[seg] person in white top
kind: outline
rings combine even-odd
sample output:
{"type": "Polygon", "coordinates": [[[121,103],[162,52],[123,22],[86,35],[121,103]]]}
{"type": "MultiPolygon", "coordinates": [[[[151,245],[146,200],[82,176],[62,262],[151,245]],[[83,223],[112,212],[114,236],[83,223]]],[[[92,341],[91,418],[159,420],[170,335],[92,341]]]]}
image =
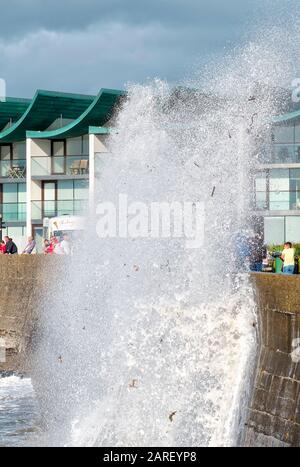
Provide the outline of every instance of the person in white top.
{"type": "Polygon", "coordinates": [[[60,244],[60,247],[62,251],[62,254],[66,255],[70,255],[71,253],[71,247],[69,237],[67,234],[64,234],[63,237],[63,239],[60,244]]]}

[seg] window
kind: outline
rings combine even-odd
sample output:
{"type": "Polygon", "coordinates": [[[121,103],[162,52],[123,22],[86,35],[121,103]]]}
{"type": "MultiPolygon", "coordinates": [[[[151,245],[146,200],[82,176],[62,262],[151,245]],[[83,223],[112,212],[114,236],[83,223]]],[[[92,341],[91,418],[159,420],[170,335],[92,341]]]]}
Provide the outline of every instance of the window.
{"type": "Polygon", "coordinates": [[[64,174],[65,172],[65,141],[63,140],[61,141],[53,141],[52,144],[52,173],[55,174],[64,174]]]}
{"type": "Polygon", "coordinates": [[[299,147],[292,144],[279,144],[274,146],[272,163],[296,163],[300,162],[300,154],[298,148],[299,147]]]}
{"type": "Polygon", "coordinates": [[[67,155],[70,156],[77,156],[82,154],[82,138],[80,137],[76,138],[68,139],[67,142],[67,155]]]}
{"type": "Polygon", "coordinates": [[[57,199],[60,200],[71,200],[74,198],[73,191],[73,180],[65,180],[63,181],[58,181],[57,184],[57,199]]]}
{"type": "Polygon", "coordinates": [[[26,146],[25,142],[19,142],[13,144],[13,159],[27,160],[26,159],[26,146]]]}
{"type": "Polygon", "coordinates": [[[74,199],[80,199],[84,200],[88,199],[88,182],[84,180],[74,180],[74,199]]]}
{"type": "Polygon", "coordinates": [[[17,203],[18,201],[18,184],[10,184],[6,183],[4,184],[3,185],[3,203],[17,203]]]}
{"type": "Polygon", "coordinates": [[[289,191],[289,169],[274,169],[270,170],[270,192],[273,191],[289,191]]]}
{"type": "Polygon", "coordinates": [[[2,145],[1,147],[0,145],[0,149],[1,161],[4,160],[10,160],[11,156],[11,146],[9,145],[2,145]]]}
{"type": "Polygon", "coordinates": [[[64,154],[64,141],[53,141],[53,148],[52,153],[54,157],[59,156],[63,156],[64,154]]]}
{"type": "Polygon", "coordinates": [[[26,183],[4,183],[2,186],[2,213],[4,221],[24,221],[26,217],[26,183]]]}
{"type": "Polygon", "coordinates": [[[299,123],[295,125],[295,141],[296,143],[300,143],[300,123],[299,123]]]}
{"type": "Polygon", "coordinates": [[[279,191],[271,192],[270,190],[269,199],[269,209],[272,211],[289,210],[290,208],[290,192],[288,191],[279,191]]]}
{"type": "Polygon", "coordinates": [[[1,167],[0,176],[3,177],[7,177],[10,169],[11,167],[11,146],[9,145],[1,145],[0,147],[1,167]]]}
{"type": "Polygon", "coordinates": [[[285,221],[286,219],[286,224],[285,241],[297,242],[297,244],[300,240],[300,216],[286,216],[285,221]]]}
{"type": "Polygon", "coordinates": [[[285,239],[285,234],[284,217],[266,217],[264,223],[264,239],[266,244],[271,245],[273,244],[276,245],[284,243],[285,239]]]}
{"type": "Polygon", "coordinates": [[[294,143],[294,125],[277,125],[273,127],[274,142],[277,143],[294,143]]]}
{"type": "Polygon", "coordinates": [[[256,174],[254,182],[255,186],[255,208],[258,209],[267,209],[267,173],[265,172],[260,172],[256,174]]]}
{"type": "Polygon", "coordinates": [[[55,215],[56,207],[56,203],[55,199],[56,195],[55,196],[56,190],[56,186],[55,182],[44,182],[44,207],[43,205],[44,214],[43,212],[44,217],[52,217],[55,215]]]}

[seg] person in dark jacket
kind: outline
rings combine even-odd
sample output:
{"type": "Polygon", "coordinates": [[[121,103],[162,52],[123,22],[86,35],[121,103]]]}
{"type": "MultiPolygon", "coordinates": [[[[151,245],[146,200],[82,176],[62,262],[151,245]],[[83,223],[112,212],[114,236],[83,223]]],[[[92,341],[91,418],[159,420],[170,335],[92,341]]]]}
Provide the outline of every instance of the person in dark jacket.
{"type": "Polygon", "coordinates": [[[6,250],[5,254],[16,254],[18,253],[18,249],[16,245],[13,241],[11,237],[10,239],[8,236],[5,236],[4,238],[6,245],[6,250]]]}

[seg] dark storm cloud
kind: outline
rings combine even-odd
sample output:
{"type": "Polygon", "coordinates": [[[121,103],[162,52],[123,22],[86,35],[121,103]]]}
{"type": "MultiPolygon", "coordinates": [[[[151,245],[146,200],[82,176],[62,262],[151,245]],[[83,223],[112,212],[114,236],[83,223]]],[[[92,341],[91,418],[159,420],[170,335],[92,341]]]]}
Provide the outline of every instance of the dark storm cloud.
{"type": "Polygon", "coordinates": [[[8,94],[30,96],[36,88],[44,88],[68,91],[96,93],[100,87],[115,87],[122,88],[127,81],[140,82],[148,78],[159,77],[175,82],[190,72],[193,67],[212,54],[217,55],[223,52],[226,45],[240,43],[251,19],[260,11],[262,2],[258,0],[118,0],[9,0],[0,0],[0,16],[1,20],[0,37],[0,77],[6,79],[8,94]]]}

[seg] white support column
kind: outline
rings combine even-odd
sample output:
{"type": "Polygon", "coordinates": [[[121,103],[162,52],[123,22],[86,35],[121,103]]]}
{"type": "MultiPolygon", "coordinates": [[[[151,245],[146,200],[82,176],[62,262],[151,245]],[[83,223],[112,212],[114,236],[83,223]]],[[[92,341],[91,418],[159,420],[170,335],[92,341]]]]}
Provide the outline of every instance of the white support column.
{"type": "Polygon", "coordinates": [[[90,214],[92,214],[94,210],[95,185],[95,135],[93,134],[89,134],[89,204],[90,214]]]}
{"type": "Polygon", "coordinates": [[[31,192],[31,147],[32,139],[30,138],[26,138],[26,231],[27,237],[32,235],[32,213],[31,192]]]}

